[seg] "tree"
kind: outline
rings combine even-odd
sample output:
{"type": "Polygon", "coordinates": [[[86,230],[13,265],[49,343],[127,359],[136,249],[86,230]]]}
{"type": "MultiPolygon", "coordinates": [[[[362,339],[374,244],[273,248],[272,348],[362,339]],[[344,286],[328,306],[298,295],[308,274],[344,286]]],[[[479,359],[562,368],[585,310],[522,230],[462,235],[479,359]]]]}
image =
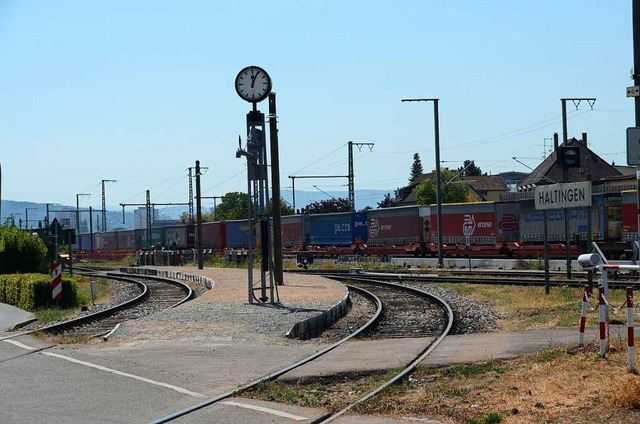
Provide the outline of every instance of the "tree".
{"type": "MultiPolygon", "coordinates": [[[[441,170],[441,203],[456,203],[468,201],[468,184],[462,180],[456,171],[445,168],[441,170]]],[[[437,203],[436,194],[436,184],[434,180],[426,179],[416,186],[417,187],[412,191],[420,205],[437,203]]]]}
{"type": "Polygon", "coordinates": [[[0,274],[38,272],[38,268],[47,253],[47,248],[41,238],[37,235],[28,230],[19,229],[14,227],[7,228],[2,226],[0,229],[0,274]]]}
{"type": "Polygon", "coordinates": [[[464,160],[463,165],[456,170],[458,174],[466,177],[475,176],[479,176],[483,175],[481,169],[477,166],[473,160],[464,160]]]}
{"type": "MultiPolygon", "coordinates": [[[[215,221],[215,215],[213,211],[209,211],[211,212],[202,212],[201,214],[201,218],[202,222],[211,222],[215,221]]],[[[189,216],[188,212],[183,212],[180,216],[180,220],[184,223],[188,223],[189,221],[189,216]]],[[[194,213],[194,222],[195,224],[197,218],[196,213],[195,211],[194,213]]]]}
{"type": "Polygon", "coordinates": [[[248,211],[249,209],[249,198],[246,193],[236,192],[229,192],[222,197],[222,203],[216,207],[216,221],[224,221],[240,219],[248,219],[249,215],[248,211]]]}
{"type": "Polygon", "coordinates": [[[411,172],[409,180],[410,185],[411,184],[417,182],[418,178],[423,174],[423,166],[422,166],[420,158],[419,153],[414,153],[413,158],[413,163],[411,168],[411,172]]]}
{"type": "MultiPolygon", "coordinates": [[[[281,216],[295,215],[295,212],[292,206],[281,197],[280,203],[281,207],[280,206],[281,216]]],[[[269,199],[269,204],[268,206],[270,215],[273,216],[271,213],[272,209],[273,199],[269,199]]]]}
{"type": "Polygon", "coordinates": [[[383,200],[377,203],[378,208],[386,208],[395,206],[395,205],[391,197],[390,193],[385,194],[385,195],[383,200]]]}
{"type": "Polygon", "coordinates": [[[302,213],[317,214],[331,213],[340,212],[347,212],[351,211],[351,207],[350,203],[348,199],[340,198],[327,200],[323,200],[318,202],[314,202],[310,203],[306,208],[302,208],[302,213]]]}

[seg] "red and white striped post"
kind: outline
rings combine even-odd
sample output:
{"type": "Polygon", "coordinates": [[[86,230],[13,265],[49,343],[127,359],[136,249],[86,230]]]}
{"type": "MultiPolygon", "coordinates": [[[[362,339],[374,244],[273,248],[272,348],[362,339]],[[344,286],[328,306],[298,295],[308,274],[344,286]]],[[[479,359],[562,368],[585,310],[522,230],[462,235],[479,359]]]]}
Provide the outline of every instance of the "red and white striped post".
{"type": "Polygon", "coordinates": [[[53,262],[51,266],[51,273],[52,295],[52,299],[58,301],[62,298],[62,268],[59,263],[53,262]]]}
{"type": "Polygon", "coordinates": [[[633,291],[633,287],[626,287],[627,301],[627,316],[628,338],[628,367],[629,371],[636,372],[635,361],[635,352],[634,341],[635,337],[634,332],[634,318],[633,291]]]}
{"type": "Polygon", "coordinates": [[[586,323],[586,320],[588,304],[589,286],[585,284],[583,292],[583,299],[581,312],[581,316],[579,324],[579,347],[584,346],[584,339],[586,323]]]}

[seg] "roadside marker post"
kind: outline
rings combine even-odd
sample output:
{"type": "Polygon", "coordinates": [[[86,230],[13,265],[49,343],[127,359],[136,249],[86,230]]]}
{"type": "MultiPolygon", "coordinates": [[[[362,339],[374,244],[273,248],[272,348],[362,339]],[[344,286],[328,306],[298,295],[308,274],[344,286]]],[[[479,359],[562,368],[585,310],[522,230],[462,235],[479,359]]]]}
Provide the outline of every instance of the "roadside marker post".
{"type": "Polygon", "coordinates": [[[52,295],[52,299],[58,301],[62,299],[62,268],[60,263],[53,262],[51,266],[51,273],[52,295]]]}
{"type": "MultiPolygon", "coordinates": [[[[636,264],[630,265],[623,264],[617,265],[615,264],[601,263],[602,259],[598,255],[592,254],[584,254],[579,256],[578,261],[583,268],[587,270],[601,272],[600,284],[598,288],[599,320],[600,357],[605,357],[607,345],[606,326],[608,322],[608,308],[611,307],[608,301],[608,282],[609,272],[615,272],[619,270],[623,270],[640,271],[640,265],[636,264]]],[[[627,335],[628,357],[628,370],[633,373],[637,372],[635,357],[635,337],[634,316],[633,287],[631,286],[626,288],[626,299],[625,304],[627,308],[627,335]]],[[[585,285],[583,296],[580,324],[579,344],[583,347],[584,337],[584,329],[586,318],[586,310],[588,299],[587,288],[589,287],[585,285]]]]}

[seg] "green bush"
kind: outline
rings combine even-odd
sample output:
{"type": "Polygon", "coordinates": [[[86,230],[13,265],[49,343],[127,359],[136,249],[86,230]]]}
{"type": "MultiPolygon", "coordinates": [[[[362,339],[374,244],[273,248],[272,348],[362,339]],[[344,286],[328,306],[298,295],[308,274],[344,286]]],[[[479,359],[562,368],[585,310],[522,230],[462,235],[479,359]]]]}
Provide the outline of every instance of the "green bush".
{"type": "Polygon", "coordinates": [[[0,227],[0,274],[24,273],[37,272],[40,264],[47,253],[47,248],[41,238],[30,231],[12,227],[0,227]]]}
{"type": "MultiPolygon", "coordinates": [[[[12,275],[0,275],[0,302],[16,306],[22,309],[29,310],[45,307],[55,306],[56,302],[52,298],[52,290],[49,276],[44,274],[14,274],[12,275]]],[[[62,283],[63,291],[63,299],[58,303],[62,307],[74,307],[78,305],[77,283],[71,278],[63,278],[62,283]]]]}

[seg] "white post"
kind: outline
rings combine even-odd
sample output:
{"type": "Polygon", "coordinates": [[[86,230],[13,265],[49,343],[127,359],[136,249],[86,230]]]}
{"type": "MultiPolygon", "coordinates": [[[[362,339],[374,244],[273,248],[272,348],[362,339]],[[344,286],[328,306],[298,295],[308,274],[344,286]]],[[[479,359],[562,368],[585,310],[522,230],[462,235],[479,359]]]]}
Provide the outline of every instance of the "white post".
{"type": "Polygon", "coordinates": [[[584,346],[584,336],[586,324],[586,319],[588,303],[588,296],[589,286],[585,284],[583,292],[583,299],[581,312],[581,316],[579,324],[579,345],[580,347],[584,346]]]}
{"type": "MultiPolygon", "coordinates": [[[[604,291],[604,287],[600,285],[598,289],[599,295],[599,328],[600,350],[599,355],[604,358],[606,355],[606,310],[607,306],[605,302],[604,291]]],[[[605,275],[605,273],[602,274],[605,275]]]]}
{"type": "Polygon", "coordinates": [[[627,297],[627,316],[628,338],[628,367],[629,371],[634,372],[636,371],[635,363],[634,330],[634,318],[633,291],[633,287],[627,287],[626,291],[627,297]]]}

